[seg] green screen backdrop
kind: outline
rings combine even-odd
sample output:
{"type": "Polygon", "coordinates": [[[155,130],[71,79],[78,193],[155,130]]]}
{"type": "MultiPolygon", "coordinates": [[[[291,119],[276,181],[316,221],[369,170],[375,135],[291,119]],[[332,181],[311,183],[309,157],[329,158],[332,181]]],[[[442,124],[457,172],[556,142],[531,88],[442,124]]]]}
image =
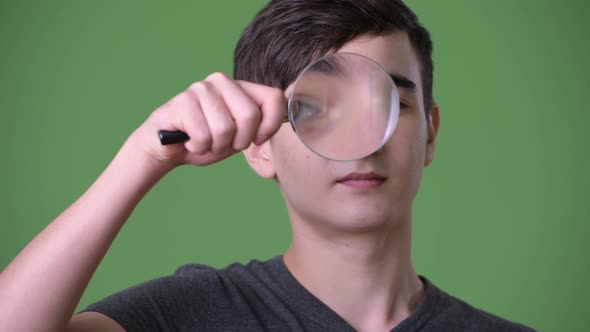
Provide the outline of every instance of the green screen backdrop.
{"type": "MultiPolygon", "coordinates": [[[[585,331],[588,325],[589,265],[587,189],[590,185],[586,132],[590,119],[587,105],[590,50],[590,30],[585,20],[590,7],[586,1],[520,0],[478,1],[467,0],[427,1],[409,0],[409,4],[431,32],[435,47],[435,97],[441,108],[441,125],[435,162],[426,169],[422,186],[415,203],[413,257],[418,273],[425,275],[446,291],[478,307],[544,331],[585,331]]],[[[3,1],[0,5],[0,121],[1,125],[0,204],[3,217],[0,226],[0,267],[4,268],[21,249],[95,180],[127,137],[151,111],[188,86],[216,70],[231,74],[233,49],[242,29],[266,1],[108,1],[3,1]]],[[[275,183],[257,178],[239,154],[221,163],[207,167],[180,167],[160,182],[139,205],[109,251],[80,302],[78,309],[121,289],[171,272],[183,263],[196,262],[222,267],[234,261],[245,262],[252,258],[265,259],[284,252],[290,237],[286,212],[275,183]]]]}

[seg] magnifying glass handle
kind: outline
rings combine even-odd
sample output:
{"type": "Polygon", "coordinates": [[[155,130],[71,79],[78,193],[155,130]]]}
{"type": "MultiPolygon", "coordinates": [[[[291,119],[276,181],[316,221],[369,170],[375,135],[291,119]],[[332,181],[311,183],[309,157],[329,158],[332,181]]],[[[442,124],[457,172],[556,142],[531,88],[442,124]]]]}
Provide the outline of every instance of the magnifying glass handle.
{"type": "Polygon", "coordinates": [[[185,132],[181,131],[172,131],[160,130],[159,132],[159,136],[161,144],[164,145],[174,144],[184,142],[189,140],[190,138],[185,132]]]}

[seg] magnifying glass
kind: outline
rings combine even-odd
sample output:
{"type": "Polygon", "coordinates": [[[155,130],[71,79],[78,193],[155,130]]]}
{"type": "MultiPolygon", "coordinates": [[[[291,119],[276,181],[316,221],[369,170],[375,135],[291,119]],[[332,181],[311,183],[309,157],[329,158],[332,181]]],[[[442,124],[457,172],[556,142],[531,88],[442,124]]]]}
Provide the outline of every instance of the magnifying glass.
{"type": "MultiPolygon", "coordinates": [[[[284,122],[289,122],[302,143],[313,152],[326,159],[337,161],[351,161],[365,158],[383,147],[393,133],[399,119],[399,95],[395,84],[389,73],[380,65],[368,57],[354,53],[337,52],[327,55],[308,65],[295,80],[288,98],[288,107],[284,122]]],[[[186,141],[190,138],[182,131],[159,131],[161,144],[172,144],[186,141]]]]}

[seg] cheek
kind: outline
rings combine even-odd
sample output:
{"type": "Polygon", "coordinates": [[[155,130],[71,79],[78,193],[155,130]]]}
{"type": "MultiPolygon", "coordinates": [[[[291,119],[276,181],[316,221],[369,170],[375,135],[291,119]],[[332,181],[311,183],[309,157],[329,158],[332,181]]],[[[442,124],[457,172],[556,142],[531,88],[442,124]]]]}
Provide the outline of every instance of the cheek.
{"type": "Polygon", "coordinates": [[[275,169],[278,185],[287,206],[288,210],[306,218],[313,219],[317,217],[318,209],[317,202],[324,200],[329,189],[331,176],[326,161],[312,152],[303,145],[291,128],[286,128],[290,131],[278,132],[271,141],[272,155],[273,165],[275,169]]]}
{"type": "MultiPolygon", "coordinates": [[[[409,161],[417,161],[416,159],[423,158],[427,139],[427,134],[424,115],[416,113],[408,113],[404,114],[401,114],[398,123],[391,140],[397,155],[407,161],[402,163],[407,165],[409,161]]],[[[419,111],[411,111],[414,112],[421,112],[419,111]]]]}
{"type": "Polygon", "coordinates": [[[393,162],[390,166],[396,168],[391,170],[394,174],[398,174],[397,181],[401,182],[400,185],[412,192],[416,190],[422,175],[422,170],[424,163],[427,133],[424,121],[418,116],[407,115],[401,117],[390,141],[388,151],[393,162]]]}
{"type": "Polygon", "coordinates": [[[286,185],[290,182],[300,183],[302,184],[312,177],[320,173],[320,168],[313,165],[317,163],[317,156],[304,146],[290,126],[286,123],[271,140],[271,145],[273,162],[279,182],[286,185]]]}

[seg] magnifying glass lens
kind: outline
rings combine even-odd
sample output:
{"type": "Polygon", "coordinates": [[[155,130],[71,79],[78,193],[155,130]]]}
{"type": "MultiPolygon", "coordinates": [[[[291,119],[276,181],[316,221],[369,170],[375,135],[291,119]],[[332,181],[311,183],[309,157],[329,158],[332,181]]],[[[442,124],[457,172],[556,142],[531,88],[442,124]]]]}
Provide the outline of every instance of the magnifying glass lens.
{"type": "Polygon", "coordinates": [[[399,116],[399,96],[395,85],[391,77],[379,64],[364,56],[352,53],[335,53],[324,57],[308,66],[296,80],[289,99],[289,119],[302,142],[315,153],[327,159],[344,161],[361,159],[375,152],[383,146],[393,133],[399,116]]]}

